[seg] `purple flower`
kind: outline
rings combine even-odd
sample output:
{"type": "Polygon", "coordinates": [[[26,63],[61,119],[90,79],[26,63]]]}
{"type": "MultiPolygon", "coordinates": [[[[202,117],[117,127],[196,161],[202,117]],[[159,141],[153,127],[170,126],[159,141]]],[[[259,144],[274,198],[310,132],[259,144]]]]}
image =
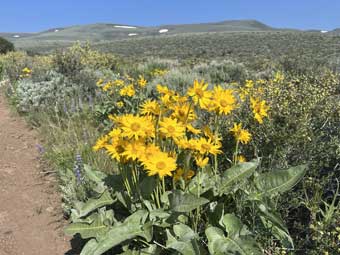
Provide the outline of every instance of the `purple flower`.
{"type": "Polygon", "coordinates": [[[76,157],[74,167],[74,173],[77,179],[77,181],[78,185],[82,183],[84,178],[83,178],[82,174],[83,168],[83,164],[81,156],[78,152],[76,155],[76,157]]]}
{"type": "Polygon", "coordinates": [[[44,147],[42,145],[38,144],[36,144],[36,147],[39,153],[39,154],[43,154],[45,151],[44,147]]]}
{"type": "Polygon", "coordinates": [[[67,106],[65,100],[63,103],[63,110],[65,114],[68,112],[67,106]]]}

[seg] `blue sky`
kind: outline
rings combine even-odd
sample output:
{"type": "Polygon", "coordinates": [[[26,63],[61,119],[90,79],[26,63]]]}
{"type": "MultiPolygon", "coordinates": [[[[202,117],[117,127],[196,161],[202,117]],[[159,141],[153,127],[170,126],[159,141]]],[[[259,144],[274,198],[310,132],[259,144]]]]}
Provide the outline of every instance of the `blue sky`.
{"type": "Polygon", "coordinates": [[[35,32],[55,27],[103,22],[136,25],[153,25],[176,24],[218,21],[234,19],[255,19],[275,27],[281,27],[305,29],[315,28],[328,30],[340,27],[340,0],[334,0],[157,0],[59,0],[55,1],[39,0],[24,1],[12,0],[1,2],[0,9],[0,32],[35,32]]]}

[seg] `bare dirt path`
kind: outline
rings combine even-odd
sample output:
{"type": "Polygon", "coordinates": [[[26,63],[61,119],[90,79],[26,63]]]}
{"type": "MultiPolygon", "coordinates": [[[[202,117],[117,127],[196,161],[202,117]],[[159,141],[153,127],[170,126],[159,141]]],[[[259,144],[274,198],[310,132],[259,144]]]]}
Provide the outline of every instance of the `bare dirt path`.
{"type": "MultiPolygon", "coordinates": [[[[60,208],[60,199],[55,187],[54,178],[50,177],[42,177],[39,168],[38,152],[36,148],[37,140],[34,132],[25,125],[24,121],[10,115],[8,108],[5,103],[4,97],[0,95],[0,255],[62,255],[70,250],[69,240],[63,236],[62,221],[62,216],[60,208]]],[[[66,254],[75,254],[70,252],[66,254]]]]}

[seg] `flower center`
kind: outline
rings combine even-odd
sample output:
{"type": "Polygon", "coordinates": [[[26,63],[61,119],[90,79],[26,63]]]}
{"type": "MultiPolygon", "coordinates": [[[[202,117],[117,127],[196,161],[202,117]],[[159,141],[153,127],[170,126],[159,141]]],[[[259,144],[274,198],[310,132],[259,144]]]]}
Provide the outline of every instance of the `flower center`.
{"type": "Polygon", "coordinates": [[[169,133],[174,133],[176,129],[174,128],[176,127],[170,126],[167,128],[169,133]]]}
{"type": "Polygon", "coordinates": [[[220,99],[220,104],[223,108],[224,107],[228,106],[228,104],[226,100],[222,99],[221,101],[220,99]]]}
{"type": "Polygon", "coordinates": [[[202,144],[201,147],[203,150],[208,151],[210,150],[211,146],[208,144],[202,144]]]}
{"type": "Polygon", "coordinates": [[[132,123],[131,128],[133,131],[138,131],[140,128],[141,127],[139,123],[132,123]]]}
{"type": "Polygon", "coordinates": [[[156,167],[158,170],[163,170],[166,166],[166,165],[162,160],[161,162],[157,162],[156,167]]]}
{"type": "Polygon", "coordinates": [[[195,90],[196,95],[200,97],[203,97],[204,93],[204,91],[202,89],[198,88],[195,90]]]}
{"type": "Polygon", "coordinates": [[[180,109],[178,112],[178,114],[180,117],[184,117],[186,114],[184,110],[180,109]]]}

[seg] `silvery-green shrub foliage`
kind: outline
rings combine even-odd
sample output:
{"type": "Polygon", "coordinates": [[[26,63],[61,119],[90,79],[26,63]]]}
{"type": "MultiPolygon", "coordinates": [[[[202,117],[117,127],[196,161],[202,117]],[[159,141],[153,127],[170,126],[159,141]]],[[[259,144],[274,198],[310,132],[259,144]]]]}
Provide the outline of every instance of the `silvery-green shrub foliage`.
{"type": "Polygon", "coordinates": [[[49,71],[42,81],[33,81],[30,79],[23,79],[18,82],[16,90],[17,104],[18,108],[22,111],[28,111],[34,108],[38,108],[54,106],[58,101],[60,102],[66,100],[66,98],[74,96],[78,90],[76,85],[71,84],[67,80],[63,75],[53,71],[49,71]]]}

